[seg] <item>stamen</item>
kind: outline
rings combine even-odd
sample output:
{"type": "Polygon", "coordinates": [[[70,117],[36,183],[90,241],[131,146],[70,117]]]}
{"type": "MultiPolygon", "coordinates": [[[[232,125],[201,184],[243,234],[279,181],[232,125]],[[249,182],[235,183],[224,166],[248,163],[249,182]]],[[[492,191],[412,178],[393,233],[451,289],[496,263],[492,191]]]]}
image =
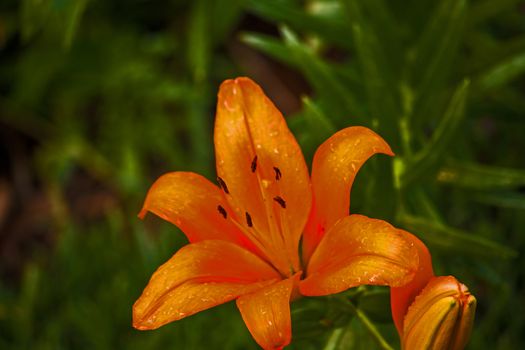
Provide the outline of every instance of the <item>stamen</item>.
{"type": "Polygon", "coordinates": [[[217,208],[219,212],[224,218],[225,220],[227,217],[227,211],[220,205],[218,205],[217,208]]]}
{"type": "Polygon", "coordinates": [[[251,166],[251,170],[253,174],[256,170],[257,166],[257,155],[255,155],[254,159],[252,161],[251,166]]]}
{"type": "Polygon", "coordinates": [[[249,213],[247,212],[245,213],[246,217],[246,220],[248,227],[253,227],[253,224],[252,219],[249,213]]]}
{"type": "Polygon", "coordinates": [[[272,199],[277,202],[283,209],[286,208],[286,204],[285,200],[281,197],[279,196],[277,196],[272,199]]]}
{"type": "Polygon", "coordinates": [[[275,167],[273,167],[273,168],[275,172],[275,178],[277,181],[281,179],[280,178],[282,177],[282,174],[279,168],[275,167]]]}
{"type": "Polygon", "coordinates": [[[221,187],[226,194],[229,194],[229,191],[227,186],[225,182],[221,177],[217,177],[217,181],[219,185],[219,187],[221,187]]]}

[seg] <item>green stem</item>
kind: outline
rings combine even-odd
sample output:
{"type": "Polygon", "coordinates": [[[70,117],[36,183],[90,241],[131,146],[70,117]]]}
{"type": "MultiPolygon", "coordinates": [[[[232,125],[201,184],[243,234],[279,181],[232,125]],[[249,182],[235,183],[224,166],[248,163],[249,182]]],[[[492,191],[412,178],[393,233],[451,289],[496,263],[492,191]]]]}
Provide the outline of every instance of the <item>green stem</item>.
{"type": "Polygon", "coordinates": [[[350,300],[346,300],[346,305],[352,310],[367,329],[379,345],[381,349],[386,350],[394,350],[394,348],[388,344],[388,343],[383,337],[379,331],[376,327],[363,311],[354,305],[350,300]]]}

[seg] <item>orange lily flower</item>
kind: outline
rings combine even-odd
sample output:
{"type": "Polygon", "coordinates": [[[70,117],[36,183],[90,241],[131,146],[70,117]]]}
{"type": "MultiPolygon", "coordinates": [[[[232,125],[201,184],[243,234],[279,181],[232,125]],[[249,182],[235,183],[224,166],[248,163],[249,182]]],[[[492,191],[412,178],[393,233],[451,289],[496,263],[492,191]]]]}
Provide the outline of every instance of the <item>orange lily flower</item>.
{"type": "Polygon", "coordinates": [[[436,350],[463,350],[469,339],[473,324],[476,306],[476,298],[470,294],[466,286],[462,284],[453,276],[444,276],[434,277],[430,254],[424,244],[414,236],[408,233],[407,237],[418,250],[420,261],[419,269],[411,282],[403,286],[391,288],[391,305],[393,318],[401,339],[402,349],[409,350],[431,349],[436,350]]]}
{"type": "Polygon", "coordinates": [[[246,77],[225,81],[219,89],[214,138],[218,179],[218,187],[199,175],[186,172],[173,172],[160,177],[151,187],[139,216],[143,218],[148,211],[178,226],[186,235],[190,244],[182,248],[156,271],[142,294],[133,306],[133,326],[140,330],[152,329],[234,299],[245,323],[257,343],[264,349],[281,349],[291,342],[290,300],[300,295],[315,296],[337,293],[362,284],[400,286],[410,281],[418,268],[418,252],[402,232],[386,222],[359,215],[348,215],[350,190],[357,172],[367,159],[377,153],[393,155],[387,143],[371,130],[363,127],[352,127],[339,131],[320,146],[315,155],[310,178],[301,150],[281,114],[256,83],[246,77]],[[302,258],[298,252],[302,236],[302,258]]]}

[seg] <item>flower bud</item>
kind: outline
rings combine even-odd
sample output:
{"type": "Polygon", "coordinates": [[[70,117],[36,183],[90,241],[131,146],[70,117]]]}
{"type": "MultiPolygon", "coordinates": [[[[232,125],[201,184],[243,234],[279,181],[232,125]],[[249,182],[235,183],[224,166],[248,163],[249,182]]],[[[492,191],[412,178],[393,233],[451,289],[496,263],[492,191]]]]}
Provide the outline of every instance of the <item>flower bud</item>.
{"type": "Polygon", "coordinates": [[[476,298],[469,293],[467,287],[459,282],[452,276],[433,277],[410,306],[404,320],[402,342],[404,350],[460,350],[465,347],[469,339],[472,328],[476,306],[476,298]]]}

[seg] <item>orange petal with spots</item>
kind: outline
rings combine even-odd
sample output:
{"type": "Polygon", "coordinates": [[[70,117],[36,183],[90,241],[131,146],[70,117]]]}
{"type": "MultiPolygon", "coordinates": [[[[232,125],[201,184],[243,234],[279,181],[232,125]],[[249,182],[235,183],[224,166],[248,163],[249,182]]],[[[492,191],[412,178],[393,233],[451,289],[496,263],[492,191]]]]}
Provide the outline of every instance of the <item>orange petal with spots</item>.
{"type": "Polygon", "coordinates": [[[256,291],[279,280],[281,276],[265,262],[252,253],[230,242],[209,240],[187,245],[179,250],[174,256],[160,267],[152,276],[141,296],[135,303],[133,307],[133,327],[142,330],[154,329],[170,322],[175,321],[198,312],[234,299],[242,295],[256,291]]]}
{"type": "Polygon", "coordinates": [[[315,153],[312,168],[312,187],[314,195],[314,207],[305,230],[303,241],[303,259],[306,263],[325,233],[340,219],[349,215],[350,201],[350,193],[353,182],[357,173],[361,167],[373,154],[381,153],[393,156],[390,146],[378,135],[370,129],[363,127],[349,127],[334,134],[319,147],[315,153]]]}
{"type": "Polygon", "coordinates": [[[349,288],[361,285],[379,285],[400,286],[407,283],[413,278],[418,266],[418,256],[417,249],[406,239],[404,234],[385,221],[370,218],[360,215],[352,215],[344,218],[334,225],[325,235],[310,259],[307,269],[307,276],[299,285],[302,294],[311,296],[332,294],[341,292],[349,288]]]}
{"type": "Polygon", "coordinates": [[[243,226],[247,235],[264,246],[269,257],[284,275],[290,275],[291,266],[296,271],[300,269],[298,255],[298,244],[311,207],[311,195],[308,172],[301,150],[280,112],[269,99],[258,85],[248,78],[223,81],[219,91],[214,135],[217,170],[218,174],[226,183],[230,193],[227,197],[239,223],[243,226]]]}
{"type": "Polygon", "coordinates": [[[433,270],[431,256],[427,248],[422,241],[412,234],[405,231],[401,231],[405,234],[405,238],[410,241],[413,246],[418,250],[419,260],[419,267],[413,279],[407,284],[403,286],[391,288],[391,306],[393,319],[399,334],[402,335],[403,321],[409,306],[410,306],[416,297],[427,284],[434,275],[433,270]]]}
{"type": "Polygon", "coordinates": [[[264,288],[254,293],[245,295],[237,299],[237,305],[241,313],[242,317],[250,332],[256,341],[263,349],[268,350],[281,349],[290,343],[291,339],[291,329],[290,300],[297,278],[293,277],[264,288]]]}
{"type": "Polygon", "coordinates": [[[403,350],[433,349],[438,350],[444,349],[457,350],[463,350],[469,339],[473,324],[476,306],[476,298],[469,293],[467,288],[452,276],[433,277],[427,285],[416,298],[409,308],[404,321],[404,327],[402,339],[403,350]]]}
{"type": "Polygon", "coordinates": [[[148,211],[172,223],[181,229],[192,243],[204,240],[223,240],[232,242],[240,245],[255,252],[260,252],[253,245],[232,222],[227,212],[232,213],[220,189],[202,176],[191,172],[172,172],[161,176],[151,187],[146,197],[144,205],[138,217],[143,218],[148,211]],[[219,205],[225,210],[227,218],[219,212],[219,205]]]}

